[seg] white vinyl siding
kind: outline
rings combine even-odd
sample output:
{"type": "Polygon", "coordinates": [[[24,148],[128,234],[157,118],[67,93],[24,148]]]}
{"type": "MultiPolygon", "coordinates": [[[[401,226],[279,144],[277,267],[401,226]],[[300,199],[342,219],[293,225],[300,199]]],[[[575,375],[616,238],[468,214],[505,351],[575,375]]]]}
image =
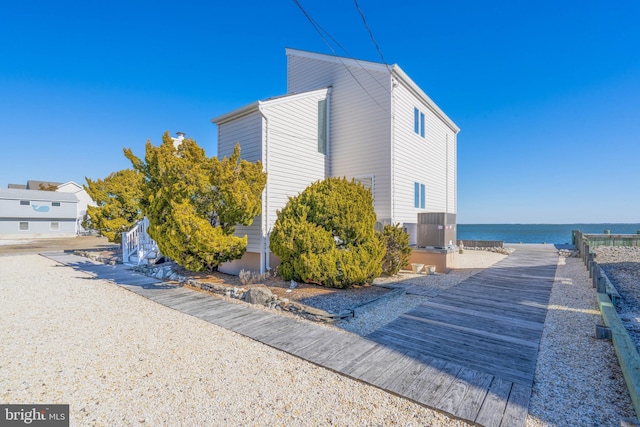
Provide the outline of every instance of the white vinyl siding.
{"type": "MultiPolygon", "coordinates": [[[[319,122],[319,106],[322,101],[326,102],[328,89],[323,89],[307,93],[286,96],[258,103],[255,110],[243,116],[234,118],[219,125],[219,157],[230,155],[236,142],[241,143],[241,158],[253,162],[259,160],[268,171],[267,184],[263,193],[263,213],[255,218],[251,226],[237,226],[235,235],[248,237],[247,252],[262,252],[262,239],[269,233],[277,218],[276,212],[285,206],[289,197],[297,195],[313,182],[323,179],[326,175],[326,156],[318,152],[319,122]],[[263,221],[266,221],[266,230],[263,229],[263,221]]],[[[325,147],[330,150],[331,138],[326,138],[325,147]]]]}
{"type": "MultiPolygon", "coordinates": [[[[236,143],[240,143],[241,153],[241,158],[253,162],[258,160],[262,161],[262,115],[256,110],[236,119],[220,124],[218,130],[218,158],[228,157],[232,154],[236,143]]],[[[244,226],[240,225],[236,226],[235,235],[241,237],[246,235],[248,239],[247,251],[252,252],[258,252],[261,250],[262,234],[261,230],[262,226],[261,216],[256,216],[251,226],[244,226]]]]}
{"type": "MultiPolygon", "coordinates": [[[[277,218],[276,211],[282,209],[288,201],[289,197],[297,195],[312,183],[325,178],[326,174],[326,156],[318,151],[318,141],[319,119],[318,110],[320,101],[326,101],[327,93],[326,89],[290,96],[264,102],[261,107],[268,123],[268,139],[266,153],[268,172],[267,186],[268,204],[266,216],[268,230],[271,230],[277,218]]],[[[328,144],[328,149],[332,151],[333,141],[329,137],[328,144]]]]}
{"type": "Polygon", "coordinates": [[[260,113],[256,110],[246,115],[219,125],[218,136],[218,158],[229,157],[232,153],[236,143],[240,143],[241,149],[241,157],[246,160],[251,161],[261,160],[262,156],[262,119],[260,113]]]}
{"type": "Polygon", "coordinates": [[[394,89],[394,110],[395,114],[394,131],[395,144],[393,149],[395,194],[393,219],[397,222],[408,223],[417,223],[415,200],[415,183],[425,184],[426,189],[424,211],[456,213],[456,133],[424,103],[402,82],[398,81],[394,89]],[[417,137],[415,130],[416,122],[420,129],[420,112],[424,112],[425,130],[425,138],[417,137]]]}
{"type": "Polygon", "coordinates": [[[332,90],[329,103],[330,176],[353,178],[357,176],[374,175],[376,180],[374,205],[378,219],[391,217],[391,165],[390,156],[391,134],[391,84],[389,71],[382,65],[350,60],[337,61],[317,59],[302,52],[288,50],[288,93],[294,93],[332,86],[332,90]]]}

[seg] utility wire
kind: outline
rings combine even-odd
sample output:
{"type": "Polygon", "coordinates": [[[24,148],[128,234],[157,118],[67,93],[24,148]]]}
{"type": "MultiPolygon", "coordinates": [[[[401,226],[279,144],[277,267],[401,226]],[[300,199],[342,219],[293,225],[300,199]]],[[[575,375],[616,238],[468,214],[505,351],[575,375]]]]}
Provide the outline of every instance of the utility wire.
{"type": "MultiPolygon", "coordinates": [[[[336,43],[336,45],[346,52],[346,50],[323,28],[311,16],[300,3],[299,0],[292,0],[293,2],[301,11],[314,28],[324,42],[334,55],[341,63],[350,75],[376,104],[385,111],[388,110],[382,105],[377,100],[363,85],[344,62],[342,58],[338,55],[333,47],[326,38],[323,32],[327,34],[328,37],[336,43]]],[[[376,82],[379,80],[373,78],[376,82]]],[[[365,69],[365,71],[369,71],[365,69]]]]}
{"type": "Polygon", "coordinates": [[[361,17],[365,27],[366,28],[373,43],[385,66],[389,69],[388,64],[376,40],[370,27],[367,22],[365,17],[359,5],[357,0],[353,1],[358,12],[361,17]]]}

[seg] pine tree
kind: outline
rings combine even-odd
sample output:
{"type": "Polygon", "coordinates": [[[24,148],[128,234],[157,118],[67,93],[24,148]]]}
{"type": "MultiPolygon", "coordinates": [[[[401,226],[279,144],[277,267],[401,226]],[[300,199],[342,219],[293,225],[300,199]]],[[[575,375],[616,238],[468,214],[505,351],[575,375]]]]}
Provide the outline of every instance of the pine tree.
{"type": "Polygon", "coordinates": [[[116,243],[121,243],[122,232],[128,231],[139,221],[143,218],[141,207],[143,176],[132,169],[125,169],[113,173],[104,179],[93,180],[85,178],[87,184],[83,187],[98,206],[87,206],[87,217],[83,222],[83,228],[97,230],[110,241],[116,243]]]}
{"type": "Polygon", "coordinates": [[[284,278],[334,287],[344,288],[370,282],[381,273],[381,264],[385,251],[382,241],[376,236],[375,229],[376,216],[373,207],[373,199],[370,191],[360,184],[350,181],[345,178],[329,178],[312,184],[296,197],[292,197],[284,208],[278,212],[278,217],[270,237],[270,250],[281,258],[279,272],[284,278]]]}
{"type": "Polygon", "coordinates": [[[125,149],[125,155],[145,178],[142,208],[149,220],[149,234],[157,243],[160,251],[184,267],[196,271],[214,271],[222,263],[240,258],[246,250],[247,237],[238,237],[233,235],[237,224],[248,226],[261,211],[261,195],[266,183],[266,176],[260,162],[253,163],[240,159],[240,146],[236,144],[232,156],[221,161],[214,157],[209,159],[202,148],[191,138],[186,139],[176,148],[168,132],[164,132],[162,145],[156,147],[147,141],[145,160],[138,159],[129,149],[125,149]]]}

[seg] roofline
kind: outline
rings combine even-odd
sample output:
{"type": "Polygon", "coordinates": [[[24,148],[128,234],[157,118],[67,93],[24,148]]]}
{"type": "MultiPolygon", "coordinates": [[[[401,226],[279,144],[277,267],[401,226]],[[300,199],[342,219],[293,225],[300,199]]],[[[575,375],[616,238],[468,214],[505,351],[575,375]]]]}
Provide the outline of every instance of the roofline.
{"type": "Polygon", "coordinates": [[[76,203],[79,202],[76,193],[38,190],[0,188],[0,198],[3,199],[21,200],[44,201],[56,201],[76,203]]]}
{"type": "Polygon", "coordinates": [[[232,119],[244,116],[258,110],[260,100],[231,111],[222,115],[212,118],[211,121],[212,123],[220,125],[232,119]]]}
{"type": "Polygon", "coordinates": [[[84,188],[76,182],[72,180],[63,183],[57,186],[59,187],[56,188],[70,184],[74,184],[75,186],[79,187],[80,190],[77,191],[80,191],[84,188]]]}
{"type": "Polygon", "coordinates": [[[315,94],[315,93],[330,92],[330,87],[297,93],[287,94],[280,96],[266,99],[261,101],[259,100],[217,117],[211,119],[211,122],[219,125],[227,122],[231,120],[239,118],[257,111],[264,105],[266,105],[278,103],[315,94]]]}
{"type": "Polygon", "coordinates": [[[287,56],[296,56],[328,62],[353,66],[392,74],[405,83],[414,93],[418,97],[424,101],[427,106],[451,128],[454,132],[458,133],[460,129],[437,105],[397,64],[389,65],[380,63],[330,55],[301,50],[290,48],[285,49],[287,56]]]}
{"type": "Polygon", "coordinates": [[[388,73],[391,66],[381,63],[356,59],[334,55],[323,54],[291,48],[285,48],[286,56],[295,56],[318,60],[328,62],[342,64],[362,68],[366,68],[373,71],[388,73]]]}
{"type": "Polygon", "coordinates": [[[437,105],[397,64],[392,65],[392,74],[408,86],[409,88],[416,96],[424,101],[430,110],[446,123],[450,129],[457,133],[461,130],[437,105]]]}

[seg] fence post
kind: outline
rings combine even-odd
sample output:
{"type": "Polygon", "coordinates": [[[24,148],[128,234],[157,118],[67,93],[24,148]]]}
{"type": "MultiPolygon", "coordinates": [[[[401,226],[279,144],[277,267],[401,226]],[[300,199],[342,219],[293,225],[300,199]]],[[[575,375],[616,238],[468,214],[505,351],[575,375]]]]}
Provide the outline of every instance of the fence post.
{"type": "Polygon", "coordinates": [[[122,232],[121,235],[121,246],[123,263],[125,263],[129,262],[129,254],[127,248],[127,232],[122,232]]]}

